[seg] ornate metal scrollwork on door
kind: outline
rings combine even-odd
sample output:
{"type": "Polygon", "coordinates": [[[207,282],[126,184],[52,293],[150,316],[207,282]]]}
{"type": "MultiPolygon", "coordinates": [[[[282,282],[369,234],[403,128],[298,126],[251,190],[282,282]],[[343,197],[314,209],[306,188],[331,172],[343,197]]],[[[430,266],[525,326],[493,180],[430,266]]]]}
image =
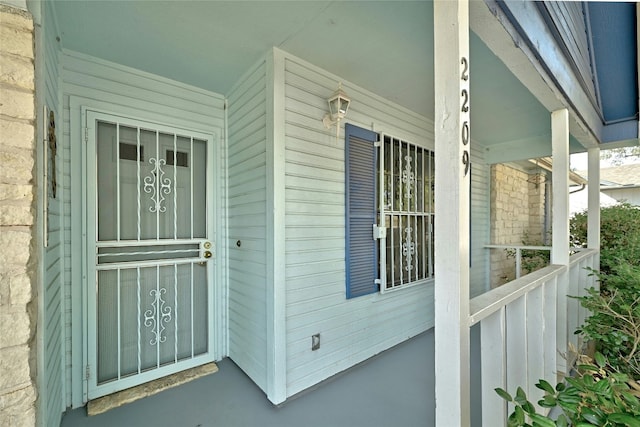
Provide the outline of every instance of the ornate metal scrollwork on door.
{"type": "Polygon", "coordinates": [[[150,345],[158,345],[158,344],[166,341],[166,336],[161,335],[165,329],[164,323],[171,321],[171,307],[165,307],[165,302],[161,295],[166,294],[166,289],[162,288],[158,290],[153,289],[149,292],[153,299],[152,304],[152,308],[145,311],[144,314],[144,325],[150,329],[154,336],[150,341],[150,345]]]}
{"type": "Polygon", "coordinates": [[[150,197],[153,204],[150,206],[149,211],[153,213],[166,211],[166,206],[162,206],[162,202],[166,199],[164,196],[171,193],[171,180],[168,178],[164,178],[165,171],[161,167],[167,163],[164,159],[149,158],[149,163],[154,166],[150,174],[150,175],[144,178],[144,192],[151,195],[150,197]]]}

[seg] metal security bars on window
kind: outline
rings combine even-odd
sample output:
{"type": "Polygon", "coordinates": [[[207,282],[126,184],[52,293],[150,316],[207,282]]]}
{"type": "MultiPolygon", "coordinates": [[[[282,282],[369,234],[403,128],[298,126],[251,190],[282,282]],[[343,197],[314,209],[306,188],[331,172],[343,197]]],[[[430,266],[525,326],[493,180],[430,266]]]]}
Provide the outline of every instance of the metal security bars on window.
{"type": "Polygon", "coordinates": [[[377,232],[375,236],[380,242],[380,288],[381,292],[417,283],[433,277],[434,176],[434,153],[417,145],[386,135],[382,135],[380,146],[378,174],[379,203],[377,232]]]}

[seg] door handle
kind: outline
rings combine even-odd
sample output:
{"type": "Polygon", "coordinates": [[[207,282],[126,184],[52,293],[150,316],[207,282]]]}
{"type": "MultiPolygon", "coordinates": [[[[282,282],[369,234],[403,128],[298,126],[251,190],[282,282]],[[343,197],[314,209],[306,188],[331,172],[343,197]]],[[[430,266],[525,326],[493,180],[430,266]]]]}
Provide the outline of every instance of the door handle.
{"type": "Polygon", "coordinates": [[[212,252],[210,251],[205,251],[203,255],[204,255],[204,258],[208,258],[207,259],[212,257],[212,252]]]}

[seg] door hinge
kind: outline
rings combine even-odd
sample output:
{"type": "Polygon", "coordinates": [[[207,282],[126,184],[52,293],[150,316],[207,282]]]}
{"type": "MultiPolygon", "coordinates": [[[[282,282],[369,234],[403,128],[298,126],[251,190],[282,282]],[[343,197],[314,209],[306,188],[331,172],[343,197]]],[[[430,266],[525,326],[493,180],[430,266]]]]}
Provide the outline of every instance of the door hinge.
{"type": "Polygon", "coordinates": [[[86,380],[90,379],[91,370],[90,369],[90,365],[86,365],[85,370],[85,378],[86,380]]]}
{"type": "Polygon", "coordinates": [[[85,129],[85,133],[84,136],[85,142],[88,142],[88,127],[83,128],[85,129]]]}

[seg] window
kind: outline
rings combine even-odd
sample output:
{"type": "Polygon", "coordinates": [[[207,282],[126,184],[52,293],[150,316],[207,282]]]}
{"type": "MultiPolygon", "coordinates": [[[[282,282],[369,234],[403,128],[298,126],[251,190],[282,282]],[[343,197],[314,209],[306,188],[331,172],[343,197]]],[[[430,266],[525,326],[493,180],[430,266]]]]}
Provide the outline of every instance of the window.
{"type": "Polygon", "coordinates": [[[383,135],[347,124],[346,129],[346,229],[347,298],[351,298],[376,292],[383,292],[423,282],[433,277],[434,181],[434,153],[418,145],[387,135],[383,135]]]}
{"type": "Polygon", "coordinates": [[[119,147],[119,155],[121,160],[128,160],[144,162],[144,146],[139,147],[135,144],[126,143],[120,142],[119,147]]]}
{"type": "Polygon", "coordinates": [[[380,265],[385,274],[381,278],[381,290],[383,291],[418,282],[433,277],[433,262],[434,190],[434,152],[399,139],[384,135],[380,150],[382,170],[378,167],[378,174],[382,174],[379,185],[382,189],[382,202],[378,208],[377,217],[380,228],[386,227],[386,239],[380,265]]]}

